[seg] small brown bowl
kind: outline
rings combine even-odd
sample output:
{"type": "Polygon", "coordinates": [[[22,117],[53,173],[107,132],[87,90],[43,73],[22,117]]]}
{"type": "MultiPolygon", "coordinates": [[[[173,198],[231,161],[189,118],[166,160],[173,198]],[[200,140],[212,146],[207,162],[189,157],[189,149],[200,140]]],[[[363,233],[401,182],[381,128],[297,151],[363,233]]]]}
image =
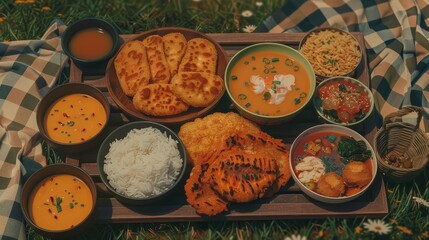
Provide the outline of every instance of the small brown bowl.
{"type": "MultiPolygon", "coordinates": [[[[117,31],[113,25],[106,21],[102,19],[96,18],[85,18],[77,20],[67,27],[61,39],[62,48],[65,54],[70,57],[77,67],[81,69],[85,75],[104,75],[107,64],[111,57],[115,54],[118,49],[120,45],[120,40],[119,35],[117,31]],[[92,28],[98,29],[106,33],[111,37],[112,41],[112,46],[110,50],[104,55],[96,59],[91,59],[93,60],[79,58],[79,57],[74,55],[70,48],[70,43],[75,35],[83,30],[91,29],[92,28]]],[[[95,39],[93,38],[90,40],[95,41],[95,39]]]]}
{"type": "MultiPolygon", "coordinates": [[[[193,120],[198,117],[201,117],[209,113],[216,105],[220,100],[225,92],[225,88],[213,102],[209,106],[196,108],[197,107],[191,107],[186,111],[176,115],[160,117],[149,116],[137,110],[133,104],[132,98],[127,96],[123,91],[120,85],[114,65],[114,59],[116,58],[117,54],[109,62],[106,71],[106,77],[108,90],[115,103],[129,116],[136,119],[161,123],[168,125],[176,125],[193,120]]],[[[190,29],[174,27],[168,28],[161,28],[148,31],[139,34],[128,41],[139,40],[143,41],[147,37],[153,35],[158,35],[163,36],[169,33],[176,32],[183,34],[188,41],[194,38],[203,38],[209,40],[216,48],[218,57],[217,62],[216,74],[223,78],[227,63],[228,63],[227,56],[224,50],[218,43],[208,36],[202,33],[190,29]]]]}
{"type": "Polygon", "coordinates": [[[106,131],[107,122],[108,122],[110,114],[110,107],[108,101],[102,92],[96,88],[86,84],[80,83],[68,83],[56,87],[46,94],[39,103],[37,109],[36,115],[37,123],[39,130],[41,134],[48,143],[53,147],[63,152],[68,153],[73,153],[82,152],[87,150],[95,145],[100,143],[106,131]],[[46,112],[47,112],[49,108],[55,101],[64,96],[77,93],[85,94],[95,98],[97,100],[102,104],[106,112],[106,123],[100,131],[96,135],[89,139],[85,141],[77,143],[64,143],[56,141],[49,137],[46,130],[45,121],[46,112]]]}
{"type": "Polygon", "coordinates": [[[79,168],[71,165],[65,164],[54,164],[45,167],[36,172],[32,175],[28,179],[23,186],[21,208],[25,219],[28,224],[38,233],[46,237],[51,238],[66,238],[71,237],[79,233],[90,223],[95,207],[97,198],[97,194],[96,187],[92,179],[86,172],[79,168]],[[92,195],[92,208],[86,218],[82,222],[71,228],[64,230],[57,231],[44,229],[35,224],[31,216],[30,211],[30,199],[33,191],[39,183],[45,179],[58,174],[63,174],[72,175],[83,181],[89,188],[92,195]]]}
{"type": "MultiPolygon", "coordinates": [[[[344,76],[353,77],[358,67],[361,63],[362,59],[362,47],[357,40],[351,33],[337,28],[331,27],[321,27],[313,30],[307,33],[300,42],[298,48],[301,53],[306,57],[302,50],[303,45],[307,42],[308,38],[313,34],[317,34],[323,31],[329,31],[350,36],[353,42],[355,42],[359,50],[357,50],[360,54],[359,60],[357,62],[350,70],[342,74],[323,74],[319,72],[318,67],[315,67],[312,60],[308,59],[313,68],[315,72],[317,84],[329,78],[333,77],[344,76]]],[[[323,51],[322,47],[330,45],[329,39],[327,43],[322,42],[323,46],[319,49],[323,51]]],[[[328,58],[326,61],[326,66],[333,64],[332,60],[331,63],[328,58]]],[[[316,57],[317,53],[311,51],[311,55],[313,58],[316,57]]],[[[327,52],[328,56],[331,53],[327,52]]],[[[324,55],[320,58],[325,57],[324,55]]],[[[337,47],[342,47],[338,45],[337,47]]]]}

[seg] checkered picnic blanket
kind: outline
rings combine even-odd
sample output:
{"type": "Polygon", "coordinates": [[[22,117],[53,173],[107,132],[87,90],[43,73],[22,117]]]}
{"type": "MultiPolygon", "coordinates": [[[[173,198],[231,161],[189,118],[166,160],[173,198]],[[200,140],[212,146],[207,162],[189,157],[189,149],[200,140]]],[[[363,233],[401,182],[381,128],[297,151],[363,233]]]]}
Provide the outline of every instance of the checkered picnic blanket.
{"type": "Polygon", "coordinates": [[[0,239],[25,239],[23,220],[20,204],[20,197],[23,177],[46,164],[46,160],[42,154],[42,150],[36,122],[36,106],[43,95],[52,87],[66,62],[67,57],[60,52],[61,48],[59,35],[65,28],[59,23],[54,23],[40,40],[17,41],[0,43],[0,239]]]}
{"type": "Polygon", "coordinates": [[[425,132],[429,132],[429,96],[427,91],[429,89],[429,6],[426,1],[383,0],[379,1],[372,0],[358,1],[352,0],[318,1],[288,0],[284,6],[269,17],[254,32],[307,32],[316,27],[324,27],[331,26],[345,30],[363,33],[370,71],[371,85],[375,100],[377,126],[380,127],[384,116],[401,108],[408,105],[422,106],[425,110],[424,118],[420,125],[425,132]]]}

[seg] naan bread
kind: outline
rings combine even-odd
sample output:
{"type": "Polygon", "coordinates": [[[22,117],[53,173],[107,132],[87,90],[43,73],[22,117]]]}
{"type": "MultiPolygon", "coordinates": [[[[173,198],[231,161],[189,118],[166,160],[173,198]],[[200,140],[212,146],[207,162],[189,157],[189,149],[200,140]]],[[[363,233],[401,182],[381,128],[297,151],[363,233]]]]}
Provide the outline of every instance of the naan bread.
{"type": "Polygon", "coordinates": [[[172,32],[174,33],[170,33],[163,36],[164,49],[166,58],[169,68],[171,76],[172,77],[178,72],[178,68],[181,61],[186,50],[187,45],[187,41],[183,34],[176,32],[172,32]]]}
{"type": "Polygon", "coordinates": [[[217,52],[215,46],[209,41],[205,39],[201,38],[194,38],[188,42],[188,46],[186,50],[185,54],[179,67],[179,72],[204,72],[214,74],[216,73],[217,56],[217,52]]]}
{"type": "Polygon", "coordinates": [[[158,35],[153,35],[144,39],[143,43],[146,47],[148,60],[150,68],[151,76],[151,81],[154,83],[169,83],[171,78],[170,73],[164,51],[163,42],[162,37],[158,35]]]}
{"type": "Polygon", "coordinates": [[[138,88],[143,85],[147,85],[150,80],[150,73],[149,64],[147,59],[147,55],[145,47],[141,41],[135,40],[127,43],[121,48],[117,56],[114,61],[115,70],[121,87],[124,92],[127,96],[134,96],[138,88]]]}
{"type": "Polygon", "coordinates": [[[177,97],[173,93],[171,89],[171,84],[166,84],[155,83],[139,88],[136,94],[133,98],[133,103],[135,108],[144,113],[148,115],[157,116],[166,116],[178,114],[187,110],[189,106],[184,103],[177,97]]]}
{"type": "Polygon", "coordinates": [[[174,94],[179,97],[182,101],[191,106],[196,107],[205,107],[212,103],[222,92],[224,88],[224,84],[222,78],[216,75],[208,73],[190,72],[180,72],[174,76],[171,82],[173,89],[174,94]]]}

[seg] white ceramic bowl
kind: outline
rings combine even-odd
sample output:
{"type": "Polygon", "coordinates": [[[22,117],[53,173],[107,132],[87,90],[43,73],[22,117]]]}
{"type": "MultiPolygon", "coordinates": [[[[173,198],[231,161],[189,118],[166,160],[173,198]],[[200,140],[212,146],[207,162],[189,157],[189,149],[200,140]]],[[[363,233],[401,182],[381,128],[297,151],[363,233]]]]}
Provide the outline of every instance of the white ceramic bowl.
{"type": "Polygon", "coordinates": [[[291,173],[294,180],[303,192],[312,198],[319,201],[327,203],[342,203],[350,201],[355,199],[363,194],[372,184],[376,176],[377,172],[377,163],[374,151],[368,141],[362,136],[358,133],[346,127],[330,124],[322,124],[310,128],[301,133],[294,141],[291,147],[289,155],[291,173]],[[322,195],[316,192],[311,190],[300,181],[296,175],[293,169],[295,164],[294,155],[296,148],[301,141],[310,134],[314,134],[320,132],[325,132],[328,131],[337,132],[353,137],[356,141],[363,140],[368,148],[371,152],[372,174],[372,179],[368,185],[364,187],[361,191],[355,194],[350,196],[334,197],[330,197],[322,195]]]}

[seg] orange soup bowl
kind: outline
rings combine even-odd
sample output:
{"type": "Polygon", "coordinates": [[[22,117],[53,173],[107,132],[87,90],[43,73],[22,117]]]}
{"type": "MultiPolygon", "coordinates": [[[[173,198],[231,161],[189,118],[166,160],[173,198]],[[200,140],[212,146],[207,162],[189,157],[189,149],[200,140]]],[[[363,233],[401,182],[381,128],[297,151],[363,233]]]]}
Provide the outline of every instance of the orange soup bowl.
{"type": "Polygon", "coordinates": [[[62,36],[61,42],[64,53],[71,58],[75,65],[81,69],[85,75],[103,75],[109,60],[116,52],[120,45],[120,39],[117,31],[113,25],[106,21],[98,18],[83,18],[69,25],[62,36]]]}
{"type": "Polygon", "coordinates": [[[354,200],[370,188],[377,174],[377,163],[374,151],[366,139],[358,133],[346,127],[332,124],[322,124],[310,128],[301,133],[294,141],[289,152],[291,174],[295,182],[303,192],[313,199],[326,203],[342,203],[354,200]]]}
{"type": "Polygon", "coordinates": [[[101,91],[96,88],[86,84],[80,83],[68,83],[54,88],[44,96],[38,105],[36,114],[37,124],[40,132],[49,145],[65,153],[75,153],[85,151],[98,145],[101,141],[106,131],[106,127],[110,114],[110,107],[108,101],[101,91]]]}
{"type": "Polygon", "coordinates": [[[96,187],[92,179],[86,172],[79,168],[66,164],[55,164],[44,167],[30,176],[23,186],[21,207],[25,220],[35,231],[44,236],[50,238],[66,238],[74,236],[80,232],[90,223],[92,214],[96,205],[97,195],[96,187]]]}
{"type": "Polygon", "coordinates": [[[297,115],[310,101],[314,93],[316,84],[315,75],[312,67],[308,61],[296,50],[286,45],[274,43],[260,43],[246,47],[233,56],[228,65],[225,72],[225,84],[227,92],[229,96],[239,113],[243,116],[257,123],[265,125],[273,125],[288,121],[297,115]]]}

